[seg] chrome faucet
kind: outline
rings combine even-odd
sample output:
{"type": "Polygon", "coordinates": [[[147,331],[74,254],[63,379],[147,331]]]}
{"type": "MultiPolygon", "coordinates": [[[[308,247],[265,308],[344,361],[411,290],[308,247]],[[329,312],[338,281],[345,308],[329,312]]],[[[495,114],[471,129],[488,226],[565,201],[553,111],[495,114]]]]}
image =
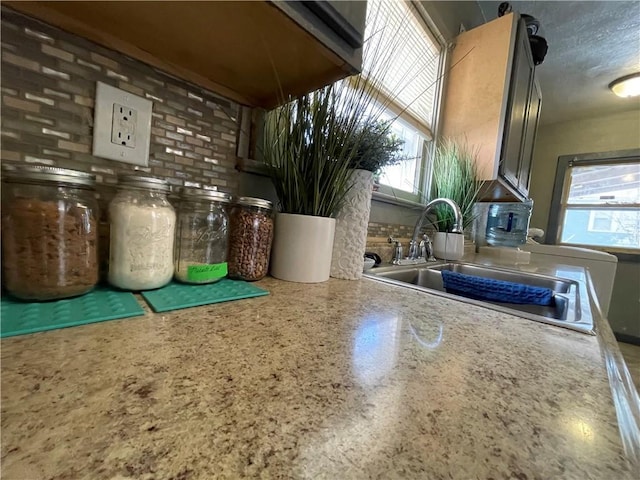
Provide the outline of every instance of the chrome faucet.
{"type": "MultiPolygon", "coordinates": [[[[421,229],[429,211],[435,206],[439,204],[446,204],[454,211],[454,224],[452,229],[452,233],[463,233],[463,216],[459,206],[452,200],[445,198],[436,198],[428,203],[425,207],[416,223],[411,243],[414,246],[418,245],[418,239],[421,229]]],[[[415,259],[419,255],[420,249],[414,247],[413,251],[410,247],[410,258],[415,259]]]]}

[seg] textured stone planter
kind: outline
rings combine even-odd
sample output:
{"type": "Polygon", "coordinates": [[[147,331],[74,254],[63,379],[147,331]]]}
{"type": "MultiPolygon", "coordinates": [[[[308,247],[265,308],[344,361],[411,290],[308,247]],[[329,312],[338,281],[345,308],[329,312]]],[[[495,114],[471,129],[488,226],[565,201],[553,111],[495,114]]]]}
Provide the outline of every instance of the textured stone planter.
{"type": "Polygon", "coordinates": [[[336,227],[331,267],[331,276],[335,278],[354,280],[362,277],[364,262],[364,256],[370,212],[373,187],[373,173],[367,170],[355,169],[351,175],[353,186],[348,192],[342,207],[336,216],[336,227]]]}

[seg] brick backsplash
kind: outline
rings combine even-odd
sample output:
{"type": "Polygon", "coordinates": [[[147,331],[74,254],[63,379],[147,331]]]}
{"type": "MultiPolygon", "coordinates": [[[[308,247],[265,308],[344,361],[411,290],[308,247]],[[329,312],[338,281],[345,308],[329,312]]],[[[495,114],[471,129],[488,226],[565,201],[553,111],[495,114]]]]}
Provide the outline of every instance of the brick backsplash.
{"type": "Polygon", "coordinates": [[[411,238],[413,231],[413,227],[405,225],[381,223],[370,222],[368,225],[368,232],[367,237],[370,238],[386,239],[390,236],[396,238],[411,238]]]}
{"type": "MultiPolygon", "coordinates": [[[[387,263],[391,262],[394,250],[394,246],[388,242],[388,237],[392,237],[403,245],[404,253],[408,254],[409,241],[412,239],[414,227],[400,224],[394,224],[370,222],[368,226],[368,230],[366,246],[366,251],[377,253],[382,259],[383,263],[387,263]]],[[[432,239],[435,231],[431,225],[427,222],[421,230],[421,233],[427,233],[432,239]]]]}
{"type": "Polygon", "coordinates": [[[1,83],[1,139],[2,161],[52,165],[96,173],[103,201],[113,193],[118,174],[137,170],[168,179],[173,185],[210,186],[231,193],[236,193],[238,180],[235,168],[239,105],[199,87],[184,82],[136,60],[3,7],[1,38],[2,60],[1,83]],[[149,167],[140,167],[91,156],[95,90],[97,80],[153,101],[149,167]]]}
{"type": "MultiPolygon", "coordinates": [[[[103,207],[113,194],[118,174],[139,171],[165,178],[174,186],[209,186],[234,194],[238,188],[238,174],[235,169],[236,136],[238,128],[239,105],[214,93],[183,81],[136,60],[6,8],[2,6],[1,137],[2,162],[52,165],[96,173],[101,203],[103,207]],[[144,168],[100,158],[91,155],[95,90],[97,80],[151,100],[153,105],[149,166],[144,168]]],[[[385,241],[390,236],[404,241],[412,236],[411,226],[371,222],[368,229],[368,249],[379,252],[389,262],[393,247],[385,241]]]]}
{"type": "Polygon", "coordinates": [[[387,241],[388,237],[392,237],[404,245],[408,245],[408,242],[413,233],[413,227],[405,225],[371,222],[368,225],[368,231],[365,251],[377,253],[381,258],[383,263],[390,263],[393,256],[394,246],[387,241]]]}

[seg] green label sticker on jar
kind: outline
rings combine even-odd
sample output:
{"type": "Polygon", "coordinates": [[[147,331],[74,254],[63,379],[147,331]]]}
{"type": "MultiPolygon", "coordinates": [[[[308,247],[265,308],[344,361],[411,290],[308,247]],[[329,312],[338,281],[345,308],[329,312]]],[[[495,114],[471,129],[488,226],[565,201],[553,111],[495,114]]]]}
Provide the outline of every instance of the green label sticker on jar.
{"type": "Polygon", "coordinates": [[[187,267],[187,280],[191,281],[200,282],[222,278],[228,274],[227,263],[193,265],[187,267]]]}

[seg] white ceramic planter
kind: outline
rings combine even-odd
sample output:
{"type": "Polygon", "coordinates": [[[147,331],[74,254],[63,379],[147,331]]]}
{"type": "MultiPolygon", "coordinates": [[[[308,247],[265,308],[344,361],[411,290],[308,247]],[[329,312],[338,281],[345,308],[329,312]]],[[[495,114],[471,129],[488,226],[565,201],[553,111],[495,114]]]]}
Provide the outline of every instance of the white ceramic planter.
{"type": "Polygon", "coordinates": [[[304,283],[316,283],[325,281],[329,279],[335,228],[335,219],[331,218],[293,214],[280,214],[276,215],[273,244],[270,262],[270,274],[276,278],[288,281],[304,283]]]}
{"type": "Polygon", "coordinates": [[[437,259],[446,260],[460,260],[464,255],[464,234],[450,233],[436,232],[433,236],[433,254],[437,259]]]}
{"type": "Polygon", "coordinates": [[[366,170],[356,169],[351,172],[352,187],[347,193],[343,205],[336,216],[336,226],[331,267],[331,276],[340,279],[356,280],[362,277],[364,262],[364,256],[370,212],[373,187],[373,173],[366,170]]]}

